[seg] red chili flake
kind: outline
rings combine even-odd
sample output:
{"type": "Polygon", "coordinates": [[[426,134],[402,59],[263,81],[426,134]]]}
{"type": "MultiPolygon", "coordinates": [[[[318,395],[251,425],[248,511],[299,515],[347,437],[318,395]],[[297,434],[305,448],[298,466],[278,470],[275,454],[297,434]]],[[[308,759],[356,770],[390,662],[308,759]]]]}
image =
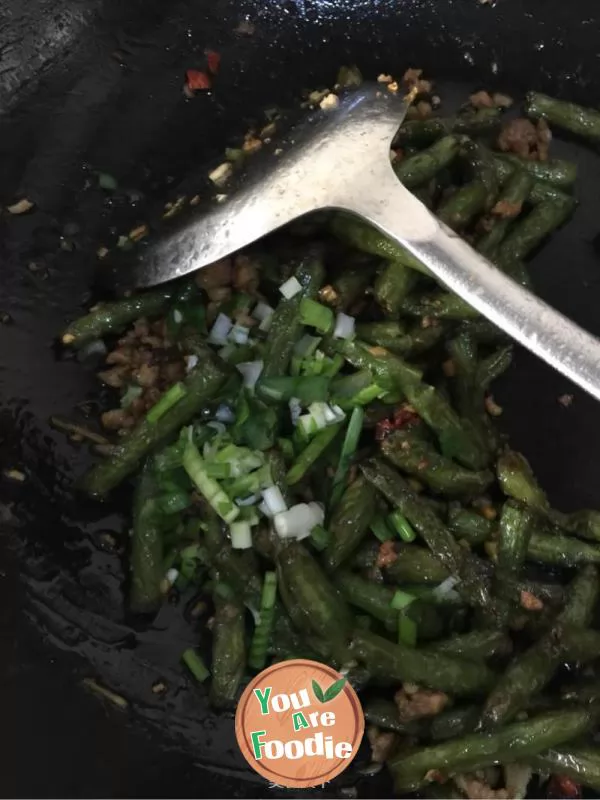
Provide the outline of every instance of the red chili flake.
{"type": "Polygon", "coordinates": [[[581,795],[581,788],[579,784],[569,777],[565,775],[560,775],[554,774],[548,783],[547,792],[547,798],[579,798],[581,795]]]}
{"type": "Polygon", "coordinates": [[[411,406],[403,405],[396,409],[393,416],[394,428],[397,429],[411,424],[419,420],[419,416],[411,406]]]}
{"type": "Polygon", "coordinates": [[[221,55],[217,52],[212,50],[206,50],[205,53],[207,60],[208,69],[211,74],[216,75],[219,69],[221,59],[221,55]]]}
{"type": "Polygon", "coordinates": [[[188,69],[186,72],[186,84],[189,89],[193,91],[202,90],[207,90],[211,88],[211,78],[204,72],[193,69],[188,69]]]}
{"type": "Polygon", "coordinates": [[[383,441],[387,436],[393,429],[393,425],[392,421],[388,419],[385,419],[378,422],[375,427],[375,437],[376,441],[383,441]]]}
{"type": "Polygon", "coordinates": [[[375,429],[375,437],[377,441],[381,441],[387,437],[392,431],[397,430],[417,421],[420,418],[411,406],[403,405],[396,409],[393,415],[393,419],[385,419],[377,423],[375,429]]]}

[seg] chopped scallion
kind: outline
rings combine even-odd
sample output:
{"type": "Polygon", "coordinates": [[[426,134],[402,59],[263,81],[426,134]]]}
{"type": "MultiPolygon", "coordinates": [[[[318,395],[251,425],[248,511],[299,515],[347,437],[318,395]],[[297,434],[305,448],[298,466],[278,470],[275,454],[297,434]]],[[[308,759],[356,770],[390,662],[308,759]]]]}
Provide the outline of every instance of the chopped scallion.
{"type": "Polygon", "coordinates": [[[388,519],[395,530],[402,539],[407,542],[411,542],[415,540],[416,534],[409,522],[399,510],[395,510],[389,515],[388,519]]]}
{"type": "Polygon", "coordinates": [[[176,383],[168,389],[153,407],[147,413],[146,418],[148,422],[154,424],[178,402],[188,393],[183,383],[176,383]]]}

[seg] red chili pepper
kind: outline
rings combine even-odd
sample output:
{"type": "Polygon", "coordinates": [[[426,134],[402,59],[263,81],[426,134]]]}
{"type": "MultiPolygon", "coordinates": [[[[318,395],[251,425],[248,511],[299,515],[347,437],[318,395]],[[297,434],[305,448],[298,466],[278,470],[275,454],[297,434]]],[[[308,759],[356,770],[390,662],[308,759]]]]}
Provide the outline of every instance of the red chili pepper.
{"type": "Polygon", "coordinates": [[[551,778],[548,784],[547,793],[547,798],[579,798],[581,795],[581,788],[579,784],[568,776],[555,774],[551,778]]]}
{"type": "Polygon", "coordinates": [[[221,59],[221,55],[217,52],[212,50],[206,50],[205,53],[207,59],[208,69],[211,74],[216,75],[219,69],[221,59]]]}
{"type": "Polygon", "coordinates": [[[211,78],[204,72],[193,69],[188,69],[186,72],[186,84],[189,89],[194,91],[199,90],[206,90],[211,88],[211,78]]]}

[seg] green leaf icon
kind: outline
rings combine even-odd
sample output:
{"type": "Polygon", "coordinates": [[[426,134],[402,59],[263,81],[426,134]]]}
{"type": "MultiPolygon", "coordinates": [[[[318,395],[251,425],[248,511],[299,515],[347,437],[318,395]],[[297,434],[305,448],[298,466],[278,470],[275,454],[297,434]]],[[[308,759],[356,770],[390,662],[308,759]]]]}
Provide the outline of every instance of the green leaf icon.
{"type": "Polygon", "coordinates": [[[325,701],[325,697],[323,691],[317,681],[313,679],[312,682],[312,688],[316,698],[322,703],[326,702],[325,701]]]}
{"type": "Polygon", "coordinates": [[[334,699],[343,689],[346,683],[346,678],[342,677],[334,682],[324,693],[324,698],[323,702],[327,702],[334,699]]]}

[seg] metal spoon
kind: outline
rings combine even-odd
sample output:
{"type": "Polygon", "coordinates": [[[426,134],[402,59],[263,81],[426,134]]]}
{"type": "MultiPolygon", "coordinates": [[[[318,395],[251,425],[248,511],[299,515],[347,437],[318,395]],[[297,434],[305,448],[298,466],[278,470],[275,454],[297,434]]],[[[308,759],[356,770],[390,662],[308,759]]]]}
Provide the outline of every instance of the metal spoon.
{"type": "Polygon", "coordinates": [[[222,203],[207,213],[186,219],[179,229],[143,252],[134,268],[132,283],[142,287],[158,284],[199,269],[237,251],[291,221],[318,209],[342,209],[356,214],[408,249],[444,284],[501,329],[595,397],[600,400],[600,341],[506,276],[437,219],[398,180],[389,162],[390,144],[404,118],[409,103],[380,85],[365,85],[343,98],[337,108],[317,112],[291,131],[287,138],[253,159],[249,170],[243,174],[222,203]]]}

